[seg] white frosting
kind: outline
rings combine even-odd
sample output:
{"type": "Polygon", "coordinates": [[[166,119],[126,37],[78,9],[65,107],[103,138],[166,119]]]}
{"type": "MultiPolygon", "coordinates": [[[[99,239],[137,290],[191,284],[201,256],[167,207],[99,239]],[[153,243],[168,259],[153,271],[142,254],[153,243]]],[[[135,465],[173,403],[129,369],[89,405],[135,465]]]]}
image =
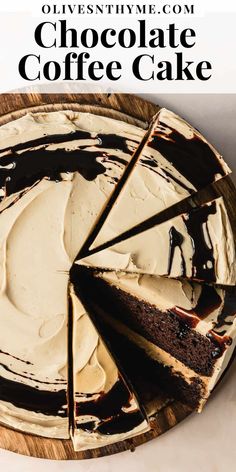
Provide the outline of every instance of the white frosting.
{"type": "MultiPolygon", "coordinates": [[[[180,215],[159,225],[157,225],[147,230],[110,247],[85,258],[77,263],[94,267],[132,272],[162,276],[179,277],[183,276],[181,254],[179,248],[176,248],[170,273],[168,275],[168,270],[170,250],[170,239],[169,234],[170,230],[173,226],[183,237],[183,244],[181,245],[186,266],[186,277],[192,277],[192,258],[194,253],[194,249],[191,238],[184,223],[182,215],[180,215]]],[[[236,281],[235,252],[235,245],[232,230],[224,204],[223,198],[219,198],[215,200],[216,204],[216,213],[209,216],[207,225],[210,237],[213,247],[213,253],[215,264],[216,282],[219,284],[234,285],[236,281]]]]}
{"type": "MultiPolygon", "coordinates": [[[[1,376],[8,379],[45,391],[55,391],[66,390],[67,338],[67,297],[68,271],[70,267],[70,262],[63,243],[64,219],[64,213],[71,185],[70,181],[57,184],[43,180],[0,216],[1,263],[2,271],[0,302],[1,321],[0,340],[1,350],[7,354],[1,353],[1,376]],[[49,225],[51,231],[46,231],[49,225]],[[6,370],[7,366],[11,371],[6,370]]],[[[59,417],[57,424],[54,415],[47,416],[22,409],[17,409],[13,405],[0,402],[0,420],[25,431],[47,436],[68,437],[68,429],[67,420],[59,417]]]]}
{"type": "MultiPolygon", "coordinates": [[[[126,184],[123,188],[100,232],[91,246],[91,248],[95,248],[101,245],[127,231],[151,217],[166,209],[187,197],[196,190],[192,182],[188,181],[162,154],[149,145],[151,138],[146,143],[142,152],[126,184]],[[145,163],[150,156],[158,166],[149,168],[145,163]]],[[[202,141],[207,144],[214,153],[222,168],[223,173],[227,174],[231,171],[220,155],[207,141],[202,135],[189,124],[181,118],[170,111],[162,108],[152,126],[152,133],[154,133],[157,126],[160,134],[161,130],[160,122],[164,123],[167,127],[165,131],[165,140],[172,139],[168,137],[168,130],[168,126],[178,132],[189,140],[197,136],[202,141]]],[[[219,175],[215,175],[213,181],[222,177],[219,175]]],[[[171,134],[172,129],[169,129],[169,134],[171,134]]],[[[209,184],[212,183],[209,179],[209,184]]]]}

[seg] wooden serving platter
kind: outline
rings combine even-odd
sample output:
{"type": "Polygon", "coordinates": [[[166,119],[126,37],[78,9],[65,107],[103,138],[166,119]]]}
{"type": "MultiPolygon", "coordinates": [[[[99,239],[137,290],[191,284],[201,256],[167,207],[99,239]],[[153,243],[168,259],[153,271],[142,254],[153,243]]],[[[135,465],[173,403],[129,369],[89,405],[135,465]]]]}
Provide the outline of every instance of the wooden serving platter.
{"type": "MultiPolygon", "coordinates": [[[[0,125],[16,119],[29,112],[45,112],[69,109],[76,111],[90,112],[126,121],[144,128],[151,117],[158,111],[159,107],[134,95],[122,94],[76,94],[72,93],[64,94],[43,94],[35,92],[28,94],[1,94],[0,99],[0,125]]],[[[19,432],[0,425],[0,448],[29,456],[57,460],[66,460],[95,458],[120,452],[129,449],[133,451],[136,447],[160,435],[176,425],[192,412],[190,408],[177,401],[167,399],[153,419],[153,429],[149,432],[109,446],[81,452],[74,452],[71,440],[60,440],[48,439],[19,432]]],[[[236,191],[232,181],[227,177],[194,197],[179,204],[179,211],[183,211],[196,204],[202,203],[210,198],[223,195],[226,203],[234,232],[236,236],[236,213],[235,209],[236,191]]]]}

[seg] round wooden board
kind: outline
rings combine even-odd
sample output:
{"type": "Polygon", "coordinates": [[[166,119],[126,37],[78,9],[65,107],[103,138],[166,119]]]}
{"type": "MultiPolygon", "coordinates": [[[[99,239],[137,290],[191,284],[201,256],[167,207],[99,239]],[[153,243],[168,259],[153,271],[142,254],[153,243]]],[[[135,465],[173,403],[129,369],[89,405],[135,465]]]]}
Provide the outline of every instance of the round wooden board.
{"type": "MultiPolygon", "coordinates": [[[[28,112],[45,112],[70,109],[76,111],[83,111],[95,113],[122,120],[144,127],[153,115],[158,111],[159,107],[134,95],[124,94],[73,94],[43,94],[35,92],[28,94],[1,94],[0,99],[0,125],[16,119],[28,112]]],[[[70,460],[94,458],[117,453],[128,449],[132,451],[138,446],[160,435],[180,422],[192,412],[190,408],[175,400],[167,400],[166,404],[155,416],[153,420],[153,429],[149,432],[109,446],[75,453],[71,440],[60,440],[48,439],[19,432],[0,425],[0,448],[29,456],[55,460],[70,460]]],[[[208,188],[193,198],[191,203],[202,203],[212,197],[224,194],[235,235],[236,233],[236,214],[235,209],[236,191],[230,179],[226,178],[215,185],[208,188]]],[[[183,202],[182,206],[183,210],[186,208],[187,202],[183,202]]]]}

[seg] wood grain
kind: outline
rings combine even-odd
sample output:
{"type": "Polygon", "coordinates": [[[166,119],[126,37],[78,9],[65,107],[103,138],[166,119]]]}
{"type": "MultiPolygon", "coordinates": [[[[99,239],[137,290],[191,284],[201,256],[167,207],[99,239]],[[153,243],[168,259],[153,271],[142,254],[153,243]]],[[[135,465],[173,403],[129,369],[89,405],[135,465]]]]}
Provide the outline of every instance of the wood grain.
{"type": "MultiPolygon", "coordinates": [[[[0,96],[0,125],[23,116],[27,112],[44,112],[69,109],[76,111],[85,111],[103,115],[117,119],[121,119],[128,122],[145,128],[152,115],[158,111],[159,107],[134,95],[122,94],[48,94],[32,93],[30,94],[4,94],[0,96]]],[[[57,440],[47,439],[22,433],[0,425],[0,447],[11,451],[29,456],[58,460],[94,458],[117,453],[128,449],[133,450],[138,446],[160,435],[180,422],[191,413],[191,409],[177,401],[167,399],[164,405],[153,418],[151,431],[128,440],[106,447],[75,453],[70,440],[57,440]]],[[[236,192],[231,180],[227,178],[201,192],[198,196],[183,203],[183,207],[206,201],[210,198],[223,194],[229,211],[236,235],[236,213],[234,209],[236,192]]]]}

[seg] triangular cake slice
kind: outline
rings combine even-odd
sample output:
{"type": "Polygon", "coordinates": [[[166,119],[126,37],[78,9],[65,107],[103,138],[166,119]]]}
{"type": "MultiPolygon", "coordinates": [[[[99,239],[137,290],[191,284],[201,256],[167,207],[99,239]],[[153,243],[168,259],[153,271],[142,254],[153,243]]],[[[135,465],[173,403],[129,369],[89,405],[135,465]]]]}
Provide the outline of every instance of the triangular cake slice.
{"type": "Polygon", "coordinates": [[[141,370],[146,369],[152,371],[153,381],[160,387],[164,387],[170,395],[201,411],[210,393],[225,370],[234,351],[236,340],[236,294],[235,287],[224,288],[185,280],[176,280],[153,276],[118,272],[102,272],[85,268],[78,268],[81,287],[93,305],[97,315],[115,331],[135,345],[137,349],[136,358],[141,370]]]}
{"type": "Polygon", "coordinates": [[[178,216],[161,224],[155,226],[110,247],[90,255],[77,263],[94,267],[100,267],[106,269],[123,270],[127,272],[137,272],[145,274],[173,277],[182,277],[228,285],[235,285],[236,281],[235,250],[235,245],[233,233],[223,198],[221,197],[203,205],[195,208],[186,213],[178,216]]]}
{"type": "Polygon", "coordinates": [[[76,293],[76,284],[70,287],[71,310],[73,321],[73,346],[72,359],[73,369],[71,382],[73,383],[73,413],[71,429],[71,433],[75,451],[97,448],[128,439],[150,430],[149,422],[140,407],[135,394],[125,380],[108,349],[98,333],[87,312],[76,293]]]}
{"type": "Polygon", "coordinates": [[[90,248],[97,247],[129,230],[133,227],[141,223],[193,194],[197,191],[227,175],[230,171],[222,157],[204,137],[188,123],[171,111],[162,108],[150,124],[149,135],[132,171],[96,238],[90,248]]]}

